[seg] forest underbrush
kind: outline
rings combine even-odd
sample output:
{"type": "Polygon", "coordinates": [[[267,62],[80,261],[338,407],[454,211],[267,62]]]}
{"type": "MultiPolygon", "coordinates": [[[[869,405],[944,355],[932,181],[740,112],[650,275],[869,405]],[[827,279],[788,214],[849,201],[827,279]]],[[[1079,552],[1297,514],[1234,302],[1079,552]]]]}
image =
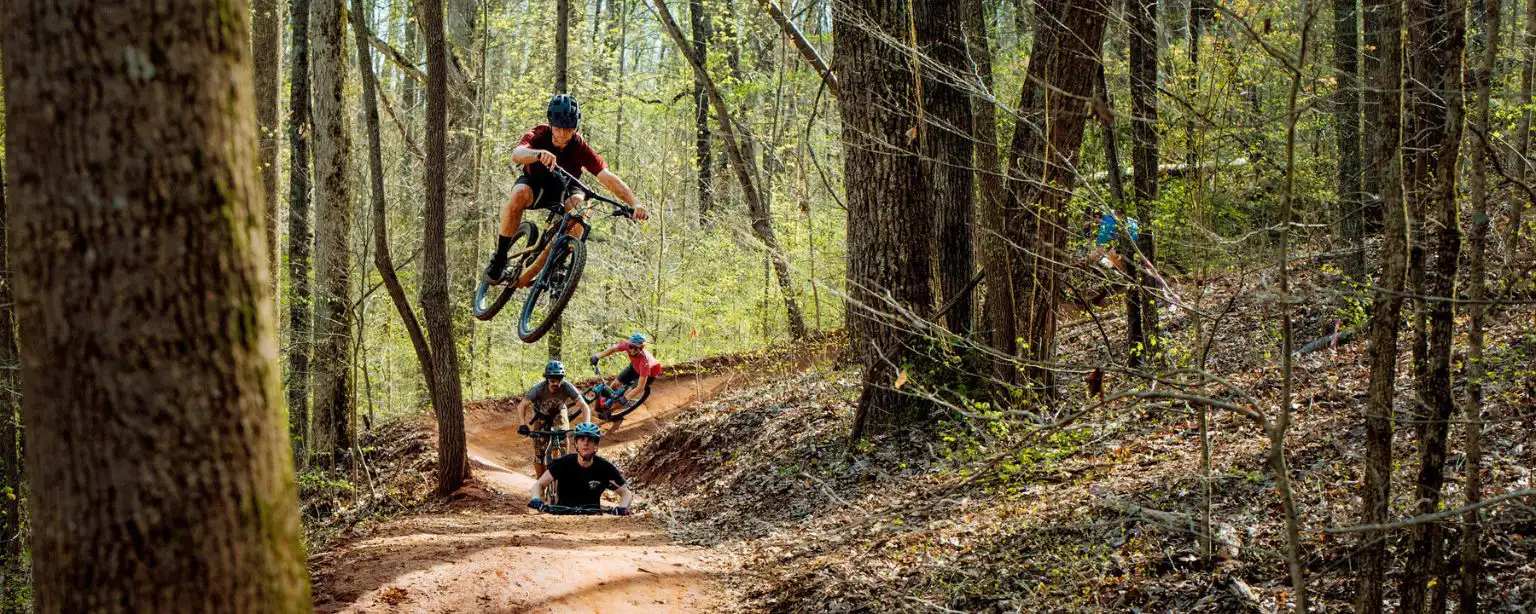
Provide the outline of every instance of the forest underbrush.
{"type": "MultiPolygon", "coordinates": [[[[1002,413],[964,402],[926,427],[848,447],[860,380],[857,371],[819,368],[738,388],[675,420],[619,462],[638,484],[653,514],[666,520],[675,540],[714,547],[722,574],[751,609],[775,612],[1285,611],[1295,598],[1287,574],[1285,521],[1263,429],[1246,417],[1215,408],[1208,414],[1209,470],[1203,469],[1198,409],[1185,403],[1126,398],[1101,404],[1087,395],[1084,374],[1123,352],[1124,331],[1112,316],[1084,314],[1063,328],[1061,354],[1061,390],[1057,406],[1004,420],[1002,413]]],[[[1348,332],[1366,322],[1357,301],[1317,299],[1295,312],[1296,348],[1324,340],[1295,359],[1293,414],[1285,448],[1300,519],[1302,555],[1314,612],[1350,609],[1360,532],[1337,532],[1358,523],[1365,444],[1362,414],[1368,378],[1365,337],[1351,344],[1348,332]]],[[[1278,411],[1281,393],[1279,317],[1263,274],[1235,272],[1163,293],[1161,316],[1165,333],[1161,369],[1202,368],[1246,392],[1263,414],[1278,411]]],[[[1483,479],[1484,499],[1533,486],[1536,447],[1536,308],[1501,307],[1488,330],[1483,479]]],[[[1484,519],[1482,605],[1489,612],[1528,611],[1536,606],[1536,502],[1526,498],[1489,508],[1484,519]]],[[[1411,518],[1417,459],[1410,331],[1401,342],[1391,518],[1411,518]]],[[[1464,505],[1464,422],[1452,427],[1444,510],[1464,505]]],[[[1388,604],[1394,603],[1411,536],[1401,527],[1389,536],[1388,604]]],[[[1107,391],[1147,389],[1143,380],[1104,366],[1107,391]]],[[[1321,266],[1297,280],[1315,296],[1328,296],[1329,279],[1321,266]]],[[[1446,523],[1448,553],[1459,549],[1459,516],[1446,523]]],[[[1236,404],[1247,400],[1212,388],[1209,396],[1236,404]]]]}

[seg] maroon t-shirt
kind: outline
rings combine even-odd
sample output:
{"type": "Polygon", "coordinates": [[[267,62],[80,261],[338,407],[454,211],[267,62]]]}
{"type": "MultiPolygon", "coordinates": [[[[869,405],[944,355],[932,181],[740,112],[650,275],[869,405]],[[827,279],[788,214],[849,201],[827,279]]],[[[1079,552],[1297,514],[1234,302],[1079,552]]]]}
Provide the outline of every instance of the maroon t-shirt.
{"type": "MultiPolygon", "coordinates": [[[[564,148],[558,148],[554,145],[552,128],[546,124],[541,124],[526,132],[519,141],[519,146],[539,150],[546,150],[555,153],[558,165],[579,180],[584,169],[596,175],[606,168],[606,162],[590,147],[579,133],[573,135],[564,148]]],[[[531,175],[543,175],[552,172],[541,162],[535,162],[527,165],[527,172],[531,175]]]]}

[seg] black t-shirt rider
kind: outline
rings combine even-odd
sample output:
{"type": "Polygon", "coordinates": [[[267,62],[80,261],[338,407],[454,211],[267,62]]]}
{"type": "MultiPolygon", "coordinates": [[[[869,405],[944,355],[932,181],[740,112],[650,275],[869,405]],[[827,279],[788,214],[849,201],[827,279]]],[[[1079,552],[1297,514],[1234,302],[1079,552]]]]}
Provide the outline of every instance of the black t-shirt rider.
{"type": "Polygon", "coordinates": [[[551,462],[548,468],[549,472],[557,482],[558,502],[564,506],[580,507],[600,505],[601,497],[605,490],[615,490],[627,484],[618,469],[611,463],[600,456],[595,456],[590,467],[582,467],[576,454],[572,453],[561,457],[551,462]]]}

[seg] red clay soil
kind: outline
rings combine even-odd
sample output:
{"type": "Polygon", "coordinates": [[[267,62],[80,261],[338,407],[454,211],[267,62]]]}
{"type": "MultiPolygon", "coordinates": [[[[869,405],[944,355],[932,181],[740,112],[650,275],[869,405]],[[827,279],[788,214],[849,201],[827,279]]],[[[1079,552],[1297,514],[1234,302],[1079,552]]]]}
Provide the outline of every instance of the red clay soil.
{"type": "MultiPolygon", "coordinates": [[[[509,403],[480,402],[467,418],[468,450],[479,487],[466,489],[468,495],[441,513],[405,517],[382,524],[370,534],[311,557],[318,612],[508,612],[706,612],[727,610],[731,604],[700,560],[706,550],[672,544],[660,522],[643,513],[628,517],[565,517],[537,514],[525,507],[531,476],[531,447],[526,438],[516,435],[517,417],[506,410],[509,403]]],[[[609,455],[655,432],[667,419],[721,392],[736,376],[701,374],[658,379],[649,400],[604,440],[601,454],[609,455]]]]}

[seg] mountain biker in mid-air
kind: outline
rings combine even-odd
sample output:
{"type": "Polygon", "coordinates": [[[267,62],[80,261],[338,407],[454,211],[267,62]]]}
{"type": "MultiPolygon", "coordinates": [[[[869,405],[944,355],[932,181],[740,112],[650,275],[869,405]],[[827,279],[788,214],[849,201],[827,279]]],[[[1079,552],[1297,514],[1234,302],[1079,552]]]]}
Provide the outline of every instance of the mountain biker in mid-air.
{"type": "MultiPolygon", "coordinates": [[[[507,271],[508,255],[525,210],[541,208],[571,210],[585,200],[585,195],[576,185],[566,185],[552,169],[557,165],[578,180],[584,169],[596,175],[599,182],[633,209],[632,218],[639,221],[648,219],[649,213],[626,183],[609,169],[602,157],[593,151],[579,132],[581,113],[575,97],[560,93],[550,101],[547,111],[548,123],[536,126],[524,134],[511,156],[515,163],[523,166],[523,173],[516,181],[509,201],[501,212],[497,246],[485,273],[488,283],[501,283],[507,271]]],[[[518,280],[521,287],[531,280],[531,274],[528,279],[518,280]]]]}
{"type": "Polygon", "coordinates": [[[621,384],[630,387],[625,394],[625,400],[630,403],[634,403],[647,394],[655,378],[662,374],[663,369],[661,363],[647,350],[647,339],[644,334],[636,332],[627,340],[619,343],[590,358],[591,365],[596,366],[602,358],[623,351],[630,359],[630,365],[623,370],[607,386],[611,389],[617,389],[621,384]]]}
{"type": "MultiPolygon", "coordinates": [[[[573,403],[583,408],[584,422],[592,421],[591,409],[582,398],[579,390],[569,382],[564,381],[566,371],[561,361],[553,360],[547,363],[543,381],[535,385],[526,392],[517,409],[522,424],[517,432],[527,437],[532,430],[547,430],[558,424],[562,428],[569,428],[569,419],[565,408],[573,403]]],[[[546,437],[529,436],[533,443],[534,459],[534,477],[544,475],[545,467],[543,453],[548,441],[546,437]]]]}
{"type": "Polygon", "coordinates": [[[545,505],[540,496],[541,491],[553,481],[558,482],[556,489],[558,505],[573,508],[590,508],[600,506],[602,493],[612,488],[621,499],[612,511],[616,515],[627,515],[633,496],[619,470],[610,462],[596,454],[602,435],[598,426],[591,422],[583,422],[576,427],[572,434],[577,452],[560,457],[550,463],[547,471],[542,472],[530,489],[529,507],[537,511],[544,511],[545,505]]]}

